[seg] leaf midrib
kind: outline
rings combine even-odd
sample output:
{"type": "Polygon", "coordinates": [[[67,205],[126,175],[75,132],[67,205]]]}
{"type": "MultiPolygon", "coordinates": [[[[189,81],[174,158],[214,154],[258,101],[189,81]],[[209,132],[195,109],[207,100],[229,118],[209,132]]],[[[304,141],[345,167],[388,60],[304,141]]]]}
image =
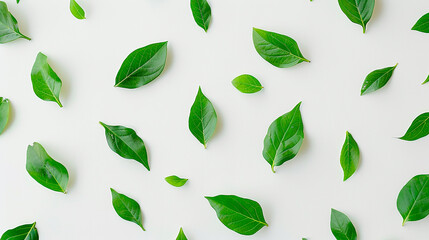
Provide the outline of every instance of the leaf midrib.
{"type": "Polygon", "coordinates": [[[268,226],[268,224],[255,219],[251,217],[247,216],[244,214],[234,210],[231,208],[217,201],[212,199],[212,201],[214,201],[226,208],[232,211],[233,212],[245,217],[247,219],[249,219],[257,223],[261,224],[265,226],[268,226]]]}
{"type": "Polygon", "coordinates": [[[429,180],[427,177],[426,180],[422,187],[417,196],[414,200],[414,202],[409,210],[407,215],[405,219],[404,217],[403,224],[408,221],[408,217],[409,218],[414,207],[417,201],[417,200],[420,196],[423,191],[423,190],[427,184],[429,180]]]}

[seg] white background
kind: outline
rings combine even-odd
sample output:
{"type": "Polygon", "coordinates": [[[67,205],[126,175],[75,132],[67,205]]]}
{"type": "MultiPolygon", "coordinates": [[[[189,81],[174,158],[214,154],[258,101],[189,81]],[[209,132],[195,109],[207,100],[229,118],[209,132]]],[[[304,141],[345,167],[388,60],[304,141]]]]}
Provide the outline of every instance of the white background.
{"type": "Polygon", "coordinates": [[[429,35],[410,30],[416,21],[429,10],[429,1],[378,0],[366,34],[362,34],[362,28],[348,20],[334,0],[210,0],[213,19],[207,34],[193,20],[188,0],[106,0],[78,1],[87,13],[87,20],[77,20],[70,14],[68,0],[22,0],[18,6],[14,0],[7,0],[10,10],[17,19],[22,33],[31,37],[32,41],[20,40],[0,46],[0,96],[9,98],[12,105],[12,118],[7,130],[0,137],[0,232],[35,220],[42,240],[108,239],[149,239],[154,240],[175,239],[181,226],[190,240],[281,239],[334,239],[330,231],[330,209],[334,208],[347,214],[354,223],[361,240],[403,240],[428,239],[429,219],[408,223],[402,228],[402,219],[396,208],[396,198],[403,185],[415,175],[429,172],[429,137],[413,142],[398,141],[416,116],[429,110],[429,86],[421,85],[429,72],[429,35]],[[305,130],[305,141],[297,157],[278,168],[275,175],[262,156],[263,140],[269,125],[277,117],[291,110],[299,101],[303,101],[301,108],[305,130]],[[160,77],[150,84],[134,90],[113,87],[117,71],[127,54],[148,44],[168,40],[168,56],[166,68],[160,77]],[[222,225],[204,196],[233,194],[260,202],[269,226],[250,237],[241,236],[222,225]],[[255,51],[252,40],[252,26],[288,35],[297,41],[304,56],[312,61],[287,69],[279,69],[264,61],[255,51]],[[35,141],[40,142],[52,157],[67,166],[71,178],[67,195],[48,190],[33,180],[25,170],[26,148],[35,141]],[[100,121],[134,128],[146,143],[150,160],[150,173],[138,162],[121,158],[108,148],[100,121]],[[187,128],[188,115],[199,85],[216,108],[219,120],[216,132],[205,150],[187,128]],[[64,108],[37,98],[32,89],[30,74],[33,63],[39,50],[48,56],[48,61],[63,81],[61,96],[64,108]],[[110,187],[137,200],[142,208],[146,232],[142,232],[137,225],[124,221],[115,213],[111,204],[110,187]],[[353,134],[361,149],[361,163],[356,173],[347,182],[343,182],[339,156],[347,129],[353,134]],[[391,66],[399,64],[390,81],[383,89],[365,96],[359,96],[362,83],[366,75],[376,69],[391,66]],[[265,88],[257,94],[247,95],[238,92],[231,84],[232,78],[247,72],[258,78],[265,88]],[[189,178],[188,184],[181,188],[173,188],[163,178],[173,174],[189,178]]]}

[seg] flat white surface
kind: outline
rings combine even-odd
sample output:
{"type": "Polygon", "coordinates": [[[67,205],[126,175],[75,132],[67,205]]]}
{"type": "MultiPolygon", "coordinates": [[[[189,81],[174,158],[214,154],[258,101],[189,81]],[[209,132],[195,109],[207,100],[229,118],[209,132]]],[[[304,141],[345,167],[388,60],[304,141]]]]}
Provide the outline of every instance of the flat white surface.
{"type": "Polygon", "coordinates": [[[87,13],[87,20],[79,21],[70,14],[67,0],[22,1],[18,6],[14,0],[7,0],[10,10],[17,19],[22,32],[31,37],[32,41],[20,40],[0,46],[0,96],[9,98],[12,105],[12,119],[8,128],[0,137],[0,232],[35,220],[42,240],[109,239],[175,239],[181,226],[190,240],[281,239],[334,239],[330,231],[330,209],[334,208],[347,214],[354,223],[360,239],[406,240],[428,238],[429,219],[407,223],[405,227],[401,226],[402,219],[396,208],[396,197],[403,186],[412,176],[429,172],[429,138],[408,142],[395,139],[403,134],[416,116],[428,110],[429,86],[421,85],[428,73],[429,35],[410,30],[416,21],[429,10],[429,1],[378,0],[366,34],[362,34],[361,27],[350,22],[341,11],[336,1],[304,0],[211,0],[213,19],[207,34],[193,20],[188,0],[106,0],[78,1],[87,13]],[[262,155],[263,139],[271,122],[280,115],[291,110],[299,101],[303,101],[301,108],[305,129],[305,141],[297,157],[278,168],[274,175],[262,155]],[[122,62],[131,51],[149,44],[169,40],[167,67],[160,77],[150,84],[134,90],[113,88],[116,74],[122,62]],[[261,204],[269,227],[250,237],[241,236],[223,226],[204,197],[220,194],[232,194],[253,199],[261,204]],[[255,51],[252,40],[252,26],[288,35],[297,41],[304,56],[312,61],[287,69],[278,69],[263,60],[255,51]],[[33,180],[25,170],[26,147],[35,141],[40,142],[52,157],[68,168],[71,178],[68,195],[49,191],[33,180]],[[110,150],[98,121],[134,128],[147,145],[151,169],[150,173],[139,163],[121,158],[110,150]],[[206,150],[191,134],[187,125],[189,112],[199,85],[216,108],[219,119],[217,130],[206,150]],[[30,77],[31,68],[39,50],[47,55],[51,65],[63,81],[61,96],[64,108],[60,109],[55,103],[39,100],[33,92],[30,77]],[[111,204],[110,187],[137,200],[143,209],[145,232],[116,215],[111,204]],[[343,183],[339,157],[346,130],[350,131],[360,146],[362,163],[353,177],[343,183]],[[391,80],[383,89],[363,97],[359,96],[363,80],[370,71],[400,63],[391,80]],[[257,94],[247,95],[238,92],[231,84],[232,78],[247,72],[258,78],[265,88],[257,94]],[[173,174],[189,178],[188,184],[178,189],[167,184],[163,178],[173,174]]]}

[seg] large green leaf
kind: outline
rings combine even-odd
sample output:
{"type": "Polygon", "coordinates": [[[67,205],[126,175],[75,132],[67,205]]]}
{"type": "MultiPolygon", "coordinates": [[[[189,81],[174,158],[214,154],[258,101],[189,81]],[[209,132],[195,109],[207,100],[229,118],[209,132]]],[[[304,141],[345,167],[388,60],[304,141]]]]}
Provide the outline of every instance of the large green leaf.
{"type": "Polygon", "coordinates": [[[184,233],[182,228],[181,227],[178,235],[176,239],[177,240],[187,240],[187,238],[184,233]]]}
{"type": "Polygon", "coordinates": [[[260,56],[268,62],[277,67],[282,68],[286,68],[291,67],[302,62],[311,62],[303,57],[295,40],[287,36],[276,33],[263,30],[255,28],[253,28],[253,42],[256,50],[260,56]]]}
{"type": "Polygon", "coordinates": [[[31,40],[30,38],[20,33],[17,21],[9,11],[6,3],[2,1],[0,1],[0,43],[5,43],[13,41],[17,39],[22,38],[29,40],[31,40]]]}
{"type": "Polygon", "coordinates": [[[204,29],[206,33],[208,29],[210,24],[211,16],[211,8],[207,0],[191,0],[190,3],[193,16],[195,21],[198,25],[199,26],[204,29]]]}
{"type": "Polygon", "coordinates": [[[85,19],[85,12],[79,4],[74,0],[70,0],[70,10],[73,15],[74,16],[78,19],[85,19]]]}
{"type": "Polygon", "coordinates": [[[140,87],[149,83],[158,77],[162,72],[165,66],[167,54],[167,42],[160,42],[143,47],[138,49],[134,51],[124,60],[118,73],[117,72],[115,87],[127,88],[132,89],[140,87]]]}
{"type": "Polygon", "coordinates": [[[398,196],[397,203],[397,208],[401,215],[403,219],[403,225],[408,221],[417,221],[422,219],[429,215],[429,174],[423,175],[418,175],[412,178],[401,190],[398,196]]]}
{"type": "Polygon", "coordinates": [[[393,73],[397,66],[397,64],[394,66],[376,70],[367,75],[367,76],[363,83],[361,91],[361,95],[367,94],[375,91],[381,88],[386,85],[386,84],[390,79],[393,73]]]}
{"type": "Polygon", "coordinates": [[[13,229],[8,230],[1,236],[0,240],[37,240],[39,239],[38,232],[36,226],[36,222],[33,223],[19,226],[13,229]]]}
{"type": "Polygon", "coordinates": [[[60,163],[51,158],[47,153],[43,147],[43,146],[36,142],[32,144],[34,146],[29,145],[27,149],[27,156],[26,169],[32,178],[45,187],[54,191],[66,193],[69,179],[69,175],[67,169],[60,163]]]}
{"type": "Polygon", "coordinates": [[[292,159],[297,155],[300,148],[304,139],[304,128],[300,111],[301,101],[289,112],[281,116],[274,121],[270,126],[264,140],[264,144],[263,155],[265,159],[271,166],[272,171],[275,172],[274,167],[282,165],[285,162],[292,159]]]}
{"type": "Polygon", "coordinates": [[[362,26],[363,28],[363,33],[365,33],[367,24],[371,18],[374,8],[375,4],[375,0],[338,0],[341,9],[344,13],[352,22],[362,26]]]}
{"type": "Polygon", "coordinates": [[[259,81],[254,77],[250,75],[246,74],[244,74],[235,78],[232,82],[233,86],[243,93],[255,93],[259,91],[263,88],[259,81]]]}
{"type": "Polygon", "coordinates": [[[188,179],[181,178],[177,176],[173,175],[171,176],[169,176],[165,178],[166,182],[173,186],[177,187],[181,187],[181,186],[185,185],[188,180],[188,179]]]}
{"type": "Polygon", "coordinates": [[[145,145],[142,139],[138,136],[134,130],[126,127],[120,126],[113,126],[100,122],[100,124],[104,127],[106,139],[110,148],[116,153],[122,157],[128,159],[132,159],[137,161],[143,164],[150,172],[147,153],[145,145]]]}
{"type": "Polygon", "coordinates": [[[47,101],[52,101],[57,103],[61,108],[62,106],[59,97],[62,85],[62,81],[49,65],[47,61],[47,56],[40,52],[39,53],[33,66],[31,74],[31,78],[34,92],[40,99],[47,101]]]}
{"type": "Polygon", "coordinates": [[[330,224],[331,230],[333,234],[337,240],[355,240],[357,239],[357,235],[356,230],[353,224],[348,217],[344,214],[334,209],[331,209],[331,219],[330,224]]]}
{"type": "Polygon", "coordinates": [[[207,143],[212,136],[215,130],[217,122],[217,115],[215,110],[212,104],[208,98],[202,93],[201,87],[200,87],[194,102],[191,108],[188,122],[191,133],[197,138],[199,142],[203,144],[206,149],[207,143]]]}
{"type": "Polygon", "coordinates": [[[419,31],[425,33],[429,33],[429,13],[428,13],[424,15],[416,22],[416,24],[412,27],[412,31],[413,30],[419,31]]]}
{"type": "Polygon", "coordinates": [[[220,195],[213,197],[205,197],[216,212],[219,219],[225,226],[234,231],[240,234],[245,235],[253,235],[265,226],[268,226],[264,218],[262,209],[260,205],[255,201],[248,199],[239,197],[232,195],[220,195]]]}
{"type": "Polygon", "coordinates": [[[427,112],[420,115],[413,121],[411,125],[408,129],[404,136],[400,137],[401,140],[412,141],[419,139],[428,135],[429,133],[429,112],[427,112]]]}
{"type": "Polygon", "coordinates": [[[118,215],[123,219],[128,221],[133,222],[140,226],[143,231],[145,231],[145,230],[142,223],[142,215],[140,205],[134,200],[124,195],[117,192],[113,189],[111,188],[112,199],[112,203],[115,210],[118,215]]]}
{"type": "Polygon", "coordinates": [[[7,125],[9,119],[10,113],[10,104],[8,99],[0,97],[0,134],[4,131],[7,125]]]}
{"type": "Polygon", "coordinates": [[[359,164],[360,155],[358,146],[352,135],[348,132],[346,132],[346,138],[342,148],[340,159],[340,162],[344,173],[344,177],[343,180],[345,181],[354,174],[359,164]]]}

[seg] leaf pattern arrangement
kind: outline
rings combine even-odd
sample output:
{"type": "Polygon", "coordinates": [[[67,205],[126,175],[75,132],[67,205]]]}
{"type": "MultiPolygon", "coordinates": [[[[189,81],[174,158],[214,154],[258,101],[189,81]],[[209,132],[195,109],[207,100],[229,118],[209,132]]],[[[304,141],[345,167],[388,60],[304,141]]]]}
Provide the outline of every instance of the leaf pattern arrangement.
{"type": "MultiPolygon", "coordinates": [[[[269,163],[271,170],[275,173],[275,168],[296,157],[304,140],[304,127],[299,102],[291,111],[279,117],[271,123],[264,140],[262,156],[269,163]]],[[[124,60],[116,76],[114,87],[133,89],[146,85],[160,76],[166,66],[167,56],[167,42],[158,42],[135,50],[124,60]]],[[[253,235],[268,225],[265,219],[261,205],[256,201],[232,195],[218,195],[213,197],[205,196],[221,223],[231,230],[242,235],[253,235]]],[[[256,28],[253,28],[253,43],[257,53],[270,64],[279,68],[289,68],[303,62],[310,62],[302,54],[295,40],[285,35],[256,28]]],[[[69,173],[65,166],[51,158],[42,145],[36,142],[27,147],[26,171],[36,182],[53,191],[66,193],[69,181],[69,173]]],[[[422,174],[414,177],[401,189],[397,198],[397,209],[404,223],[424,219],[429,215],[429,174],[422,174]]],[[[100,122],[105,131],[105,136],[109,147],[121,157],[137,161],[150,171],[146,147],[143,141],[133,129],[122,126],[113,126],[100,122]]],[[[211,102],[203,93],[200,87],[189,114],[188,127],[193,136],[205,147],[215,132],[217,123],[217,114],[211,102]]],[[[61,80],[48,63],[47,56],[39,51],[31,71],[31,80],[34,93],[42,100],[55,102],[61,107],[60,95],[62,84],[61,80]]],[[[375,8],[375,0],[338,0],[339,7],[351,22],[361,25],[365,33],[375,8]]],[[[144,231],[141,207],[137,201],[110,188],[114,211],[123,219],[135,223],[144,231]]],[[[357,171],[360,159],[359,147],[351,134],[346,131],[346,138],[341,151],[340,162],[344,175],[344,182],[357,171]]],[[[5,2],[0,0],[0,43],[8,43],[20,38],[31,40],[20,32],[17,21],[10,12],[5,2]]],[[[330,229],[336,240],[358,240],[358,234],[351,220],[342,212],[331,209],[330,229]]],[[[385,86],[390,79],[397,65],[372,71],[365,79],[361,89],[361,96],[373,92],[385,86]]],[[[206,33],[210,25],[212,15],[211,8],[207,0],[190,0],[190,8],[195,21],[206,33]]],[[[429,112],[417,116],[400,140],[413,141],[429,135],[429,112]]],[[[4,231],[0,240],[39,240],[38,232],[35,222],[4,231]]],[[[255,93],[264,89],[258,79],[247,73],[233,79],[232,84],[241,93],[255,93]]],[[[0,96],[0,134],[4,132],[10,119],[10,101],[0,96]]],[[[69,10],[76,19],[86,19],[85,12],[76,0],[70,0],[69,10]]],[[[429,12],[416,22],[412,29],[424,33],[429,33],[429,12]]],[[[189,180],[173,175],[165,178],[166,182],[175,187],[182,187],[189,180]]],[[[175,240],[188,240],[181,227],[175,240]]],[[[422,84],[429,82],[429,77],[422,84]]]]}

